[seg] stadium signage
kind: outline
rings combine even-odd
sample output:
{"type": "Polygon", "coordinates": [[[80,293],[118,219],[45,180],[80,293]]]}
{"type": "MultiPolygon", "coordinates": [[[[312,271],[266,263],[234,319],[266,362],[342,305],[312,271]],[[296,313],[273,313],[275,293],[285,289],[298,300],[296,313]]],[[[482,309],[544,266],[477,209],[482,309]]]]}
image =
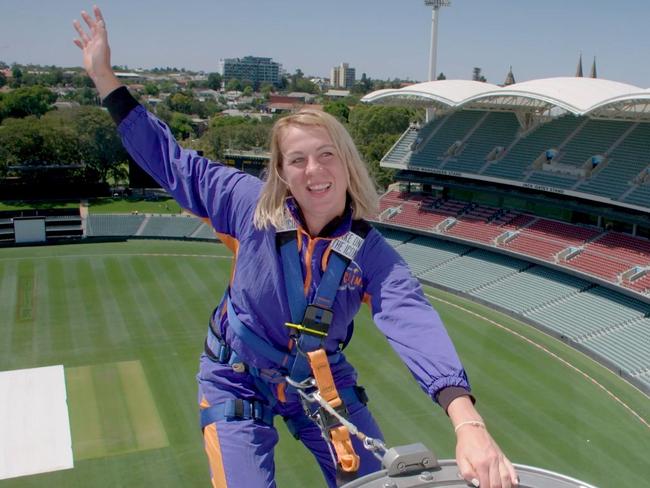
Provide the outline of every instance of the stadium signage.
{"type": "MultiPolygon", "coordinates": [[[[450,171],[442,169],[432,168],[425,168],[417,167],[418,171],[425,171],[429,173],[439,174],[449,176],[462,177],[467,176],[466,174],[461,172],[455,171],[450,171]]],[[[407,168],[410,169],[412,168],[407,168]]]]}
{"type": "Polygon", "coordinates": [[[564,190],[552,187],[541,185],[537,185],[528,183],[524,183],[521,185],[525,188],[527,188],[537,190],[554,193],[559,194],[565,194],[564,190]]]}

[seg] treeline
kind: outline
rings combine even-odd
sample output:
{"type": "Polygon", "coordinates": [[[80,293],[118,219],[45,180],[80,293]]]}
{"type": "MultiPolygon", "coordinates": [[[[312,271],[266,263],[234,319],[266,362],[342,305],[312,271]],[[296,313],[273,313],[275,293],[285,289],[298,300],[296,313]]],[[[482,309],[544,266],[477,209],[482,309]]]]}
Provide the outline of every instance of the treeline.
{"type": "Polygon", "coordinates": [[[116,181],[124,178],[128,164],[128,158],[121,144],[110,116],[99,107],[79,106],[58,110],[52,107],[58,96],[46,87],[37,86],[24,86],[0,95],[0,177],[18,177],[35,181],[51,177],[48,168],[63,167],[71,168],[65,176],[90,183],[105,183],[111,180],[116,181]]]}
{"type": "MultiPolygon", "coordinates": [[[[120,143],[114,124],[105,110],[95,106],[81,106],[56,109],[52,106],[57,96],[47,88],[39,86],[24,86],[0,95],[0,177],[15,176],[34,179],[43,178],[46,173],[24,170],[30,166],[36,168],[63,166],[74,168],[72,174],[93,183],[122,183],[126,176],[128,158],[120,143]]],[[[242,150],[268,147],[269,134],[276,117],[255,118],[251,117],[225,117],[220,115],[210,103],[200,102],[188,93],[178,92],[153,109],[165,120],[183,145],[199,150],[212,159],[222,159],[229,149],[242,150]],[[195,113],[204,110],[209,125],[198,134],[191,117],[182,111],[195,113]]],[[[343,102],[332,102],[324,104],[324,109],[337,117],[346,125],[379,185],[385,186],[392,181],[392,172],[379,168],[379,161],[412,121],[422,120],[423,112],[403,107],[370,106],[361,104],[351,106],[343,102]]]]}

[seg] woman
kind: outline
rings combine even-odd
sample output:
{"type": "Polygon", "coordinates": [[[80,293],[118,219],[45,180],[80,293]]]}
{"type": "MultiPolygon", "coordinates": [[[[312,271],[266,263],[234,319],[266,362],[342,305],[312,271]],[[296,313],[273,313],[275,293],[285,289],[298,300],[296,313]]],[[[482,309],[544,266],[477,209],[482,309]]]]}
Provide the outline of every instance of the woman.
{"type": "MultiPolygon", "coordinates": [[[[124,145],[134,159],[174,196],[181,206],[210,222],[222,241],[234,252],[235,260],[229,290],[212,315],[198,377],[202,427],[214,487],[275,487],[273,449],[278,439],[272,418],[281,414],[296,437],[315,455],[329,486],[337,486],[336,458],[339,462],[339,475],[345,456],[322,439],[320,428],[304,415],[297,389],[286,385],[286,375],[297,381],[310,376],[316,360],[312,353],[325,350],[328,366],[350,421],[371,437],[382,438],[356,383],[356,372],[339,350],[348,342],[352,321],[363,300],[369,304],[375,322],[426,393],[446,410],[457,434],[456,456],[460,472],[467,481],[485,488],[509,487],[517,484],[515,470],[488,433],[473,403],[466,376],[443,326],[402,259],[379,234],[361,219],[369,217],[377,206],[375,189],[347,131],[333,117],[318,111],[305,111],[282,119],[273,127],[271,157],[266,182],[211,161],[179,146],[166,126],[138,104],[112,73],[105,22],[99,9],[94,7],[94,18],[82,11],[89,32],[73,22],[79,36],[74,42],[83,51],[84,65],[116,123],[124,145]]],[[[379,469],[379,462],[355,438],[351,441],[360,460],[356,473],[360,476],[379,469]]]]}

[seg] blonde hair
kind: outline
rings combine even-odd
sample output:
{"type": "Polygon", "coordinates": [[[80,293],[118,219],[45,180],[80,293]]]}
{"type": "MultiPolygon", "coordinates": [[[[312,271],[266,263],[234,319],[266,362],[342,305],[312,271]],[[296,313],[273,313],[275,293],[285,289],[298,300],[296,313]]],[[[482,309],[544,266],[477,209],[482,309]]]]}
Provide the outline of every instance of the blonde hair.
{"type": "Polygon", "coordinates": [[[256,228],[263,229],[271,225],[278,227],[284,222],[284,204],[286,197],[290,196],[289,188],[280,173],[283,162],[280,142],[285,130],[290,127],[295,126],[324,128],[328,133],[339,156],[344,164],[347,177],[347,192],[351,200],[352,218],[357,219],[369,218],[375,213],[378,207],[378,198],[375,185],[367,170],[349,133],[337,119],[328,113],[312,109],[304,109],[299,112],[282,118],[277,121],[272,129],[270,146],[271,156],[266,172],[266,179],[254,214],[254,224],[256,228]]]}

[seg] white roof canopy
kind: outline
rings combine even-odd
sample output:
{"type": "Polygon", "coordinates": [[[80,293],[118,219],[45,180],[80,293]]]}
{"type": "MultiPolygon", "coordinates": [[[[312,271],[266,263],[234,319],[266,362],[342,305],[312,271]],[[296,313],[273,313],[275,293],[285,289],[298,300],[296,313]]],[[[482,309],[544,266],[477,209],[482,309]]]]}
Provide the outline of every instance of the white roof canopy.
{"type": "Polygon", "coordinates": [[[558,107],[576,115],[587,115],[620,118],[650,118],[650,91],[631,85],[603,79],[572,77],[557,77],[523,82],[501,87],[491,84],[465,80],[443,80],[420,83],[397,89],[386,89],[372,92],[362,98],[362,102],[388,104],[428,106],[448,109],[478,107],[520,110],[543,111],[558,107]]]}

